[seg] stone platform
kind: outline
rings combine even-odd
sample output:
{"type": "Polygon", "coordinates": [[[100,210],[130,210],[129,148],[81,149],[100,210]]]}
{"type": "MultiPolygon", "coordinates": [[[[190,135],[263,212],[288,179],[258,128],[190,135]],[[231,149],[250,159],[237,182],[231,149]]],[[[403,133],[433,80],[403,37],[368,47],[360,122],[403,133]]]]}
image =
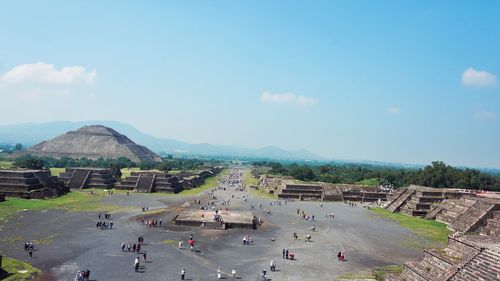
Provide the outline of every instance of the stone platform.
{"type": "Polygon", "coordinates": [[[218,214],[221,216],[223,222],[217,222],[213,220],[215,212],[211,210],[188,210],[182,212],[173,219],[174,223],[178,225],[195,226],[210,229],[219,229],[238,228],[257,229],[257,222],[255,217],[251,212],[237,211],[228,211],[220,210],[218,214]]]}

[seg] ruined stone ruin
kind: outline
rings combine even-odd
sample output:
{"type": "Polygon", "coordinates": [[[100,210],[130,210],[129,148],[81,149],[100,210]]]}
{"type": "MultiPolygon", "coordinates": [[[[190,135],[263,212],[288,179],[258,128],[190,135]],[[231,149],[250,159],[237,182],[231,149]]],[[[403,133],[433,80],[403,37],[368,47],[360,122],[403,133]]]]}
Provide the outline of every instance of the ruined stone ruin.
{"type": "Polygon", "coordinates": [[[58,158],[64,157],[96,159],[100,158],[109,159],[116,159],[120,157],[125,157],[135,162],[148,161],[161,161],[161,158],[146,147],[138,145],[127,137],[110,128],[99,125],[85,126],[75,131],[71,131],[50,140],[41,142],[22,153],[28,154],[58,158]]]}
{"type": "Polygon", "coordinates": [[[49,170],[32,170],[23,169],[19,170],[0,170],[0,193],[4,194],[5,196],[18,197],[26,199],[42,199],[59,196],[67,192],[67,190],[62,183],[57,178],[52,176],[49,170]]]}
{"type": "Polygon", "coordinates": [[[448,242],[448,246],[441,250],[433,249],[428,249],[424,250],[424,256],[422,260],[418,262],[406,262],[403,266],[402,274],[398,275],[386,275],[385,280],[390,281],[489,281],[500,280],[500,237],[496,236],[468,235],[454,237],[449,235],[448,242]]]}
{"type": "Polygon", "coordinates": [[[73,189],[99,188],[104,189],[110,189],[114,187],[116,181],[115,177],[111,174],[109,169],[95,168],[66,168],[64,172],[60,174],[60,178],[68,188],[73,189]]]}

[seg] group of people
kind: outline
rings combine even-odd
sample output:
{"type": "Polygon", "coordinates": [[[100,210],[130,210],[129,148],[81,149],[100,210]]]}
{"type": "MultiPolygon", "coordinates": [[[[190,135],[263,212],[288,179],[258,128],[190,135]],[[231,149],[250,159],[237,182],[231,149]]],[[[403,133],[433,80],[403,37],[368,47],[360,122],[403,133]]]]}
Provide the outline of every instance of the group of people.
{"type": "Polygon", "coordinates": [[[129,253],[131,251],[136,253],[140,253],[141,251],[141,244],[139,243],[132,243],[134,244],[129,243],[125,244],[125,242],[122,242],[121,247],[122,252],[124,252],[126,249],[129,253]]]}
{"type": "MultiPolygon", "coordinates": [[[[111,216],[112,215],[106,212],[104,214],[104,219],[110,219],[111,216]]],[[[100,213],[98,213],[98,218],[100,219],[102,218],[102,214],[100,213]]]]}
{"type": "Polygon", "coordinates": [[[24,250],[29,253],[30,258],[32,258],[35,244],[31,241],[26,241],[28,242],[25,242],[24,246],[24,250]]]}
{"type": "Polygon", "coordinates": [[[341,251],[339,251],[337,255],[339,261],[345,261],[345,253],[341,251]]]}
{"type": "Polygon", "coordinates": [[[75,275],[74,281],[89,281],[90,275],[90,270],[88,269],[84,270],[78,270],[75,275]]]}
{"type": "Polygon", "coordinates": [[[113,221],[112,221],[108,223],[105,221],[98,221],[96,224],[96,228],[99,229],[103,230],[106,229],[112,229],[114,224],[113,221]]]}
{"type": "Polygon", "coordinates": [[[246,235],[245,237],[244,235],[242,242],[243,240],[243,245],[249,245],[253,244],[253,240],[251,236],[250,235],[246,235]]]}
{"type": "Polygon", "coordinates": [[[150,227],[162,226],[162,219],[157,219],[159,220],[153,219],[151,219],[145,220],[144,216],[143,218],[142,216],[141,221],[142,224],[147,226],[150,227]]]}

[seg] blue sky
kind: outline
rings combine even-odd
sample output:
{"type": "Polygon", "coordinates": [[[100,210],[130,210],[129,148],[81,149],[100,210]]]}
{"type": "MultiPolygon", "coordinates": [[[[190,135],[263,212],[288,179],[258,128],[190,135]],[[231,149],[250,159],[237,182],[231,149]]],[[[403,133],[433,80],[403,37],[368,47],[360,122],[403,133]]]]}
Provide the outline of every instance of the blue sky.
{"type": "Polygon", "coordinates": [[[115,120],[128,123],[147,133],[197,143],[231,144],[248,147],[275,145],[288,149],[304,148],[325,157],[340,159],[359,159],[427,164],[434,160],[442,160],[451,164],[500,168],[500,30],[500,1],[125,1],[0,1],[0,98],[3,112],[0,124],[58,120],[115,120]]]}

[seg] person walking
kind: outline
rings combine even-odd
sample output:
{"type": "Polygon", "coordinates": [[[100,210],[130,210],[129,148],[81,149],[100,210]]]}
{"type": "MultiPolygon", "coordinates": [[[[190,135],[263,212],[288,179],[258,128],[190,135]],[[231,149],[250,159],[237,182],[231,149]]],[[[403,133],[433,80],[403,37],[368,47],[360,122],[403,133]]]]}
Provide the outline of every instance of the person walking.
{"type": "Polygon", "coordinates": [[[186,272],[184,267],[183,269],[182,267],[181,272],[181,280],[185,280],[185,272],[186,272]]]}
{"type": "Polygon", "coordinates": [[[28,251],[30,258],[32,258],[33,252],[33,247],[30,247],[28,251]]]}
{"type": "Polygon", "coordinates": [[[220,267],[217,269],[217,279],[222,279],[222,271],[220,267]]]}
{"type": "Polygon", "coordinates": [[[140,264],[139,259],[139,257],[136,257],[134,262],[134,266],[135,272],[138,272],[139,266],[139,262],[140,264]]]}
{"type": "Polygon", "coordinates": [[[236,268],[232,268],[234,269],[231,271],[232,278],[235,279],[236,279],[237,276],[236,275],[237,273],[236,268]]]}

